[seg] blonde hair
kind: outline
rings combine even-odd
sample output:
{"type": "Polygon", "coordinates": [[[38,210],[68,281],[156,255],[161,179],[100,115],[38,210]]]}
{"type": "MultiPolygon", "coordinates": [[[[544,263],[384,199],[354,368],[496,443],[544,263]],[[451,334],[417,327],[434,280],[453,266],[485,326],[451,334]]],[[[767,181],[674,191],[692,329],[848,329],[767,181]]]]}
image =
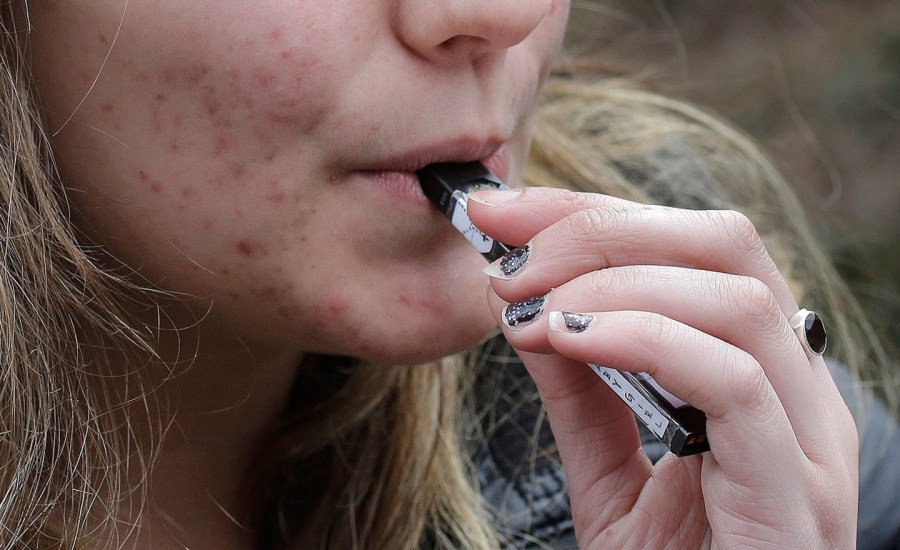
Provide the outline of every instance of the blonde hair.
{"type": "MultiPolygon", "coordinates": [[[[100,265],[99,253],[80,241],[66,211],[64,187],[53,171],[51,150],[30,91],[28,71],[8,13],[3,13],[4,54],[0,58],[0,221],[4,230],[0,275],[0,547],[73,548],[84,540],[112,540],[117,506],[143,498],[141,483],[126,482],[125,465],[137,459],[145,470],[151,457],[142,457],[120,422],[163,423],[149,402],[146,418],[116,414],[128,399],[151,399],[152,390],[139,388],[135,396],[108,396],[102,389],[107,365],[124,353],[137,366],[153,355],[152,335],[125,312],[151,306],[156,298],[134,281],[100,265]]],[[[293,402],[267,448],[266,459],[250,476],[258,490],[247,493],[260,502],[259,536],[268,547],[415,549],[424,539],[435,548],[492,549],[500,545],[489,511],[481,500],[468,457],[477,444],[462,437],[472,417],[471,363],[477,356],[451,358],[416,367],[371,365],[330,357],[310,357],[304,362],[293,402]]],[[[751,217],[787,275],[796,282],[799,301],[827,313],[838,359],[858,371],[872,373],[877,365],[889,365],[854,301],[814,242],[800,207],[787,185],[750,140],[722,122],[691,106],[641,90],[622,80],[573,77],[566,62],[547,86],[536,122],[532,159],[525,176],[528,185],[562,186],[651,202],[703,208],[739,208],[751,217]]]]}
{"type": "Polygon", "coordinates": [[[89,249],[79,243],[68,217],[62,185],[57,181],[47,137],[41,129],[39,111],[29,88],[29,71],[12,22],[10,2],[1,7],[2,54],[0,58],[0,220],[4,232],[0,248],[0,484],[0,548],[10,548],[72,540],[90,530],[90,515],[108,515],[120,496],[129,492],[121,471],[135,443],[122,436],[113,411],[124,403],[113,401],[95,381],[103,376],[110,357],[120,355],[136,359],[152,355],[152,348],[127,316],[140,292],[135,285],[99,266],[89,249]],[[52,516],[63,532],[47,530],[47,518],[52,516]]]}

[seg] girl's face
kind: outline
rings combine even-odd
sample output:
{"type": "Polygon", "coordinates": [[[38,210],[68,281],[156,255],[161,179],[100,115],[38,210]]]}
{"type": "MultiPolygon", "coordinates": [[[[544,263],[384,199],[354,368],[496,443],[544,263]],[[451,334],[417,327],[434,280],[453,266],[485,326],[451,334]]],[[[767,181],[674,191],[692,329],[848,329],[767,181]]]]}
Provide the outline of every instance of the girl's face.
{"type": "Polygon", "coordinates": [[[421,196],[412,171],[430,162],[481,160],[510,182],[518,181],[527,152],[530,119],[539,89],[561,42],[569,0],[156,0],[69,0],[30,3],[28,48],[60,171],[83,231],[158,287],[196,297],[196,311],[222,335],[253,345],[357,356],[378,361],[411,362],[433,358],[473,345],[491,329],[493,322],[485,303],[483,260],[421,196]]]}

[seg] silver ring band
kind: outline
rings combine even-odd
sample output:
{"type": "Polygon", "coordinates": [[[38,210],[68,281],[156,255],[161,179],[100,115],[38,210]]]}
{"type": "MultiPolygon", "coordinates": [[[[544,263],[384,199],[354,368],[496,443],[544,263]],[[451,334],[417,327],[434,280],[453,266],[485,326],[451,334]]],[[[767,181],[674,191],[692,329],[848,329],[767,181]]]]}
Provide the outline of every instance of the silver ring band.
{"type": "Polygon", "coordinates": [[[815,312],[805,309],[801,309],[789,319],[789,323],[807,354],[820,356],[824,353],[827,345],[827,335],[825,329],[824,323],[820,317],[815,312]]]}

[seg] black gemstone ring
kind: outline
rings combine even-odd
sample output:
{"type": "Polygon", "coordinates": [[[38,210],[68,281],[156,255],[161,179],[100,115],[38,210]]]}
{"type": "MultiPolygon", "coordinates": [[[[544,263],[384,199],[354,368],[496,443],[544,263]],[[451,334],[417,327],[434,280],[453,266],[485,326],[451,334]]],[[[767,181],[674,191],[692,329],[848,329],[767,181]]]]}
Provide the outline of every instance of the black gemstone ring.
{"type": "Polygon", "coordinates": [[[824,324],[821,318],[814,312],[805,309],[801,309],[790,318],[789,322],[806,352],[813,355],[822,355],[826,349],[827,341],[827,336],[824,324]]]}

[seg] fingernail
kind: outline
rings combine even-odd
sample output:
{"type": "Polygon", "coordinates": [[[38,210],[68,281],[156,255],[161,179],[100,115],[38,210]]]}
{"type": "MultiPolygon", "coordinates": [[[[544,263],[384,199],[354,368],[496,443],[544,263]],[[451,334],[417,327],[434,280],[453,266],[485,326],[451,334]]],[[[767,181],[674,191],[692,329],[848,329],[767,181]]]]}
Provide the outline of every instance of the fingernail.
{"type": "Polygon", "coordinates": [[[483,269],[484,273],[494,278],[503,279],[508,280],[514,278],[515,274],[524,267],[529,257],[531,250],[531,245],[527,244],[520,248],[512,249],[499,259],[487,266],[483,269]]]}
{"type": "Polygon", "coordinates": [[[549,314],[549,328],[554,331],[568,333],[580,333],[586,330],[594,319],[592,315],[575,313],[563,311],[554,311],[549,314]]]}
{"type": "Polygon", "coordinates": [[[521,195],[521,190],[483,190],[474,192],[468,194],[468,200],[474,201],[484,205],[497,207],[502,206],[515,200],[521,195]]]}
{"type": "Polygon", "coordinates": [[[522,327],[536,320],[542,314],[546,296],[540,296],[506,306],[503,311],[503,319],[505,324],[509,327],[514,329],[522,327]]]}

